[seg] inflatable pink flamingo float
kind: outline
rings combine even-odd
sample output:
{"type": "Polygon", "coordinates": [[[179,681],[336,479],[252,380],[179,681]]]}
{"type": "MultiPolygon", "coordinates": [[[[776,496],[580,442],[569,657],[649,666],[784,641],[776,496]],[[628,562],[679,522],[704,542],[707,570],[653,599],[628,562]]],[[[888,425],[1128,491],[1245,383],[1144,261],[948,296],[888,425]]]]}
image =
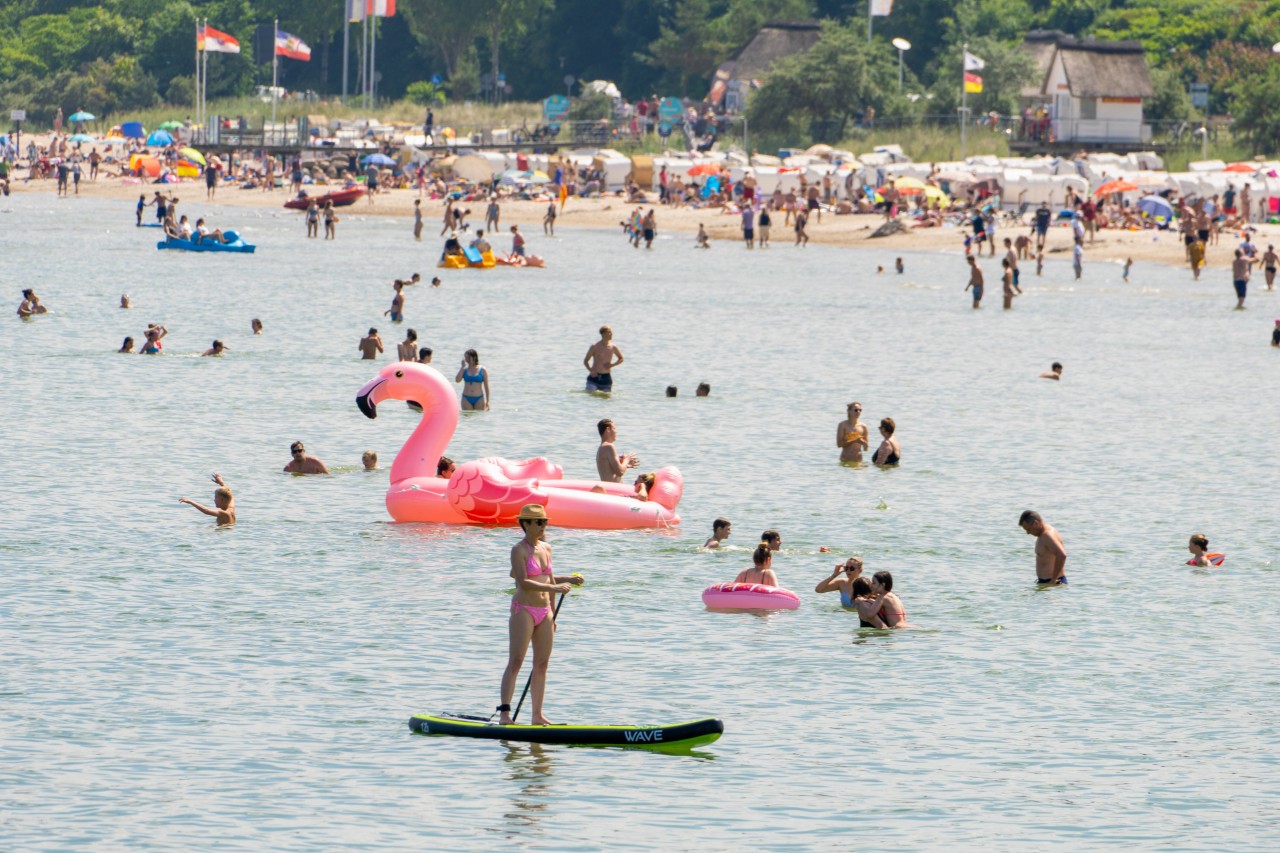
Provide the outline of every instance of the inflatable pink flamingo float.
{"type": "Polygon", "coordinates": [[[598,529],[656,528],[680,524],[675,509],[682,495],[683,480],[675,467],[658,469],[648,502],[636,500],[632,488],[623,484],[564,479],[561,467],[541,458],[518,461],[489,457],[458,464],[450,479],[436,477],[437,464],[459,424],[459,406],[452,385],[431,366],[402,361],[388,366],[360,390],[355,402],[367,418],[376,418],[376,405],[388,399],[413,401],[424,409],[420,422],[393,461],[386,501],[388,512],[397,521],[466,524],[513,524],[521,506],[532,503],[544,506],[556,526],[598,529]]]}

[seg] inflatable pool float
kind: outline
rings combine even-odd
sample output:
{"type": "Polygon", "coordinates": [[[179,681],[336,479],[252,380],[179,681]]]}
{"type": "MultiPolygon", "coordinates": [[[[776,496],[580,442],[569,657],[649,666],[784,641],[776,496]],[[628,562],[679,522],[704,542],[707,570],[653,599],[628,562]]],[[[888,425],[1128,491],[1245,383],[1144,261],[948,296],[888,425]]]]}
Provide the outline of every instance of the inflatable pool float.
{"type": "MultiPolygon", "coordinates": [[[[1225,554],[1218,552],[1211,552],[1204,555],[1214,567],[1218,567],[1222,565],[1225,559],[1225,554]]],[[[1187,565],[1191,566],[1195,565],[1194,559],[1187,561],[1187,565]]]]}
{"type": "Polygon", "coordinates": [[[198,252],[215,252],[254,253],[256,246],[244,243],[236,232],[228,230],[223,232],[223,236],[229,241],[225,243],[221,243],[213,239],[205,239],[198,243],[178,238],[168,238],[157,243],[157,249],[171,249],[198,252]]]}
{"type": "Polygon", "coordinates": [[[683,491],[683,477],[675,467],[658,468],[647,502],[635,499],[632,486],[616,483],[564,479],[561,467],[542,458],[514,461],[491,456],[458,464],[450,479],[436,477],[437,464],[455,431],[461,412],[452,384],[431,365],[401,362],[388,365],[358,392],[356,404],[369,419],[376,418],[376,405],[388,399],[417,402],[423,409],[420,421],[393,461],[386,499],[387,512],[397,521],[512,525],[523,504],[544,505],[553,526],[596,529],[662,528],[680,524],[676,508],[683,491]]]}
{"type": "Polygon", "coordinates": [[[349,206],[365,194],[365,189],[357,187],[349,189],[334,191],[318,196],[306,196],[292,199],[284,203],[285,208],[303,211],[307,210],[311,201],[315,201],[318,208],[323,208],[327,202],[331,201],[334,207],[349,206]]]}
{"type": "Polygon", "coordinates": [[[705,606],[712,609],[763,610],[796,610],[800,605],[800,598],[796,593],[783,588],[760,584],[726,583],[713,584],[703,591],[702,600],[705,606]]]}
{"type": "Polygon", "coordinates": [[[488,718],[453,714],[426,715],[414,715],[409,721],[409,728],[417,733],[510,741],[600,747],[611,746],[641,748],[653,750],[681,751],[716,741],[724,731],[723,722],[713,717],[673,724],[648,726],[642,725],[501,725],[488,718]]]}
{"type": "Polygon", "coordinates": [[[462,255],[451,254],[446,256],[437,264],[438,268],[451,269],[459,269],[468,267],[467,259],[462,255]]]}

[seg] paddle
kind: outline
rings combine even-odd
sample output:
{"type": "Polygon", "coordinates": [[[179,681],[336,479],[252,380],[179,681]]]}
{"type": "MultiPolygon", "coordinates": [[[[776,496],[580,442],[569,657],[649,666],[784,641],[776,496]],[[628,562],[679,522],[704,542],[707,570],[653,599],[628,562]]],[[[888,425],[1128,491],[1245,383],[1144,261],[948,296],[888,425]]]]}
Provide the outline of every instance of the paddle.
{"type": "MultiPolygon", "coordinates": [[[[523,691],[519,701],[512,715],[512,724],[515,724],[516,719],[530,688],[533,673],[531,672],[527,680],[523,691]]],[[[552,616],[553,626],[558,616],[561,608],[568,593],[563,591],[560,595],[552,616]]]]}

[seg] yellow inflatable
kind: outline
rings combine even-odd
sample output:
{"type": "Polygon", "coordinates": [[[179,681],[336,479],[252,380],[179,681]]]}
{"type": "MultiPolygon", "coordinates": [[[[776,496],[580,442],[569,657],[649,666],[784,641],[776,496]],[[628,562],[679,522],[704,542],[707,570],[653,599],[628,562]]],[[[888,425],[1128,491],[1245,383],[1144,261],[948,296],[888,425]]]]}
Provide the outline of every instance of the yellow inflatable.
{"type": "Polygon", "coordinates": [[[496,264],[496,259],[491,251],[482,253],[482,261],[478,264],[473,263],[469,266],[483,268],[493,268],[496,264]]]}
{"type": "Polygon", "coordinates": [[[438,263],[438,268],[451,269],[458,269],[465,268],[469,265],[464,255],[446,255],[442,261],[438,263]]]}

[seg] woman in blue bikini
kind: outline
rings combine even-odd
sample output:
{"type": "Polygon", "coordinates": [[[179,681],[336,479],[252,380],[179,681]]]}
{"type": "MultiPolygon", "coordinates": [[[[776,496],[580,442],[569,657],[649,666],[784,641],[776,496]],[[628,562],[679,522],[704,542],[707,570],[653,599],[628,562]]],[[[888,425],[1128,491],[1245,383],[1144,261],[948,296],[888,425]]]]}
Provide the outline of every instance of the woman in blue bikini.
{"type": "Polygon", "coordinates": [[[490,392],[487,369],[479,365],[478,354],[475,349],[468,349],[465,353],[460,369],[455,378],[455,382],[464,382],[461,407],[461,411],[477,411],[489,409],[490,392]]]}
{"type": "Polygon", "coordinates": [[[523,507],[517,519],[525,536],[512,548],[510,576],[515,580],[516,588],[510,605],[509,634],[509,660],[501,681],[499,713],[502,726],[512,724],[511,703],[526,652],[532,642],[534,657],[530,691],[532,695],[532,724],[537,725],[552,725],[542,712],[548,666],[554,640],[555,624],[552,601],[557,593],[567,593],[572,585],[582,585],[583,579],[580,575],[556,577],[551,570],[552,552],[545,540],[548,517],[543,506],[531,504],[523,507]]]}

